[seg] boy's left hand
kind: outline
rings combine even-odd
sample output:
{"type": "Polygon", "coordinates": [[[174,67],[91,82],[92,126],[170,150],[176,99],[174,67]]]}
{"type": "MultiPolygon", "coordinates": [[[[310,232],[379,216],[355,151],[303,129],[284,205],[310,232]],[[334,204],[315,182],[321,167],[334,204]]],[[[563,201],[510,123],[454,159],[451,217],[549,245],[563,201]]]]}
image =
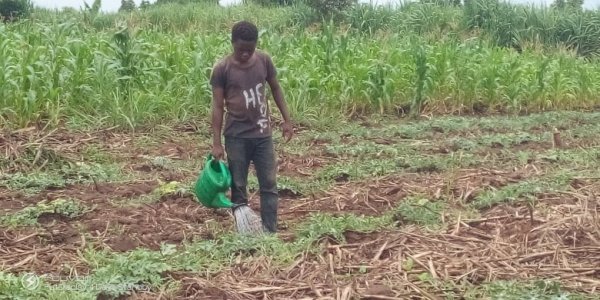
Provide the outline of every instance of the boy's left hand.
{"type": "Polygon", "coordinates": [[[294,133],[292,124],[289,122],[285,122],[280,126],[282,127],[283,135],[285,139],[286,142],[288,142],[292,137],[294,133]]]}

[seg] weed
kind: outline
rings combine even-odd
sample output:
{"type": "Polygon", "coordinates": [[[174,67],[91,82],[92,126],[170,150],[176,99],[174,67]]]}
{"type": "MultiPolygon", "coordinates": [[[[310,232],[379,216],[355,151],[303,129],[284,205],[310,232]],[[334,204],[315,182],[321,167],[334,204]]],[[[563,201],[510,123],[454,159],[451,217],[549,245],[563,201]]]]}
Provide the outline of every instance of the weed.
{"type": "Polygon", "coordinates": [[[389,214],[378,217],[368,217],[370,216],[358,217],[353,215],[347,214],[338,217],[334,217],[324,214],[315,214],[306,222],[297,228],[297,235],[299,239],[304,239],[310,241],[315,241],[325,236],[328,236],[341,243],[345,242],[344,233],[349,230],[363,232],[369,232],[382,229],[390,225],[391,223],[391,218],[389,214]]]}
{"type": "Polygon", "coordinates": [[[23,174],[25,173],[6,174],[0,177],[0,185],[13,190],[20,190],[26,193],[33,194],[49,188],[60,188],[65,186],[66,182],[61,176],[53,172],[38,172],[40,173],[35,173],[23,174]]]}
{"type": "Polygon", "coordinates": [[[472,203],[475,207],[481,209],[490,207],[494,205],[506,202],[514,202],[522,200],[532,201],[538,194],[557,190],[561,190],[567,187],[574,175],[566,171],[554,174],[550,174],[539,178],[535,178],[517,183],[513,184],[510,184],[499,189],[490,189],[479,194],[472,203]]]}
{"type": "Polygon", "coordinates": [[[91,299],[100,294],[115,297],[128,294],[131,288],[150,288],[155,289],[166,284],[164,276],[166,272],[181,270],[205,274],[219,271],[222,267],[232,263],[238,257],[249,261],[255,257],[269,257],[277,266],[292,263],[300,253],[318,251],[314,244],[324,237],[329,236],[341,242],[344,238],[344,232],[349,231],[370,232],[390,226],[392,222],[391,215],[379,217],[360,217],[349,215],[335,217],[323,214],[318,214],[312,216],[296,229],[297,239],[289,244],[272,235],[254,237],[229,233],[225,233],[212,240],[205,240],[189,243],[178,249],[164,245],[160,251],[152,251],[144,249],[138,249],[125,253],[115,253],[95,250],[91,244],[81,253],[82,257],[93,270],[89,276],[60,283],[56,288],[51,289],[43,279],[37,289],[25,289],[21,286],[17,277],[0,273],[0,295],[21,295],[26,298],[36,295],[48,295],[44,298],[56,299],[60,296],[65,297],[77,297],[77,299],[91,299]],[[72,287],[86,287],[86,289],[78,289],[72,287]]]}
{"type": "MultiPolygon", "coordinates": [[[[157,252],[149,251],[142,249],[137,249],[125,254],[115,255],[109,256],[109,260],[105,261],[103,265],[99,266],[95,270],[92,278],[88,279],[84,284],[88,284],[92,287],[97,286],[105,287],[98,290],[103,294],[115,297],[119,296],[129,291],[128,287],[137,286],[143,286],[154,287],[164,283],[162,276],[163,273],[173,268],[165,261],[170,256],[157,252]]],[[[75,284],[79,284],[79,282],[68,282],[64,285],[75,284]]]]}
{"type": "Polygon", "coordinates": [[[363,159],[375,159],[390,158],[414,153],[416,151],[401,143],[380,144],[373,142],[364,140],[355,144],[350,144],[346,143],[340,144],[331,144],[326,146],[325,149],[326,153],[344,157],[346,156],[355,157],[363,159]]]}
{"type": "Polygon", "coordinates": [[[33,277],[29,274],[22,274],[18,276],[0,271],[0,299],[42,299],[47,298],[49,291],[49,287],[46,285],[33,286],[38,283],[37,277],[33,277]],[[26,282],[30,278],[34,279],[31,284],[34,288],[25,288],[22,282],[26,282]]]}
{"type": "Polygon", "coordinates": [[[63,165],[57,170],[53,170],[46,172],[23,173],[21,172],[0,176],[0,185],[10,189],[24,191],[25,193],[34,194],[49,188],[63,188],[67,185],[114,181],[126,178],[121,169],[118,165],[108,165],[80,163],[70,165],[63,165]]]}
{"type": "Polygon", "coordinates": [[[493,299],[504,299],[508,300],[527,299],[568,299],[576,300],[593,299],[583,296],[565,291],[558,282],[546,280],[538,280],[531,282],[499,281],[497,281],[484,285],[480,290],[480,295],[477,297],[489,297],[493,299]]]}
{"type": "Polygon", "coordinates": [[[114,158],[108,153],[104,151],[99,146],[95,145],[88,145],[83,149],[82,154],[86,159],[88,161],[98,164],[109,164],[113,162],[114,158]]]}
{"type": "Polygon", "coordinates": [[[175,181],[165,182],[160,181],[159,186],[150,193],[141,195],[135,198],[119,199],[112,199],[111,201],[113,204],[125,207],[126,206],[133,207],[137,206],[150,204],[158,202],[163,199],[167,199],[171,197],[194,197],[193,190],[193,183],[183,183],[175,181]]]}
{"type": "Polygon", "coordinates": [[[34,206],[27,207],[15,213],[0,217],[0,224],[10,227],[25,226],[36,225],[39,217],[44,214],[57,214],[69,218],[74,218],[82,215],[90,210],[75,200],[57,199],[49,202],[43,201],[38,203],[34,206]]]}
{"type": "Polygon", "coordinates": [[[446,204],[440,201],[433,201],[420,197],[411,197],[403,200],[399,206],[395,211],[394,218],[400,225],[409,224],[415,224],[431,228],[438,228],[442,221],[442,214],[446,208],[446,204]]]}

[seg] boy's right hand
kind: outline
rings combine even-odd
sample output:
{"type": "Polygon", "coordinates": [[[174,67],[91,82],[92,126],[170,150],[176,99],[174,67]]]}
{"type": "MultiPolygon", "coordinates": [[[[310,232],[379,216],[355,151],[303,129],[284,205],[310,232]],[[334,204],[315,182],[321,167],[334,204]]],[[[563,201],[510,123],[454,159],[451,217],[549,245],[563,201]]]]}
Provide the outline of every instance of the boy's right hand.
{"type": "Polygon", "coordinates": [[[214,158],[218,160],[223,160],[224,154],[224,150],[222,145],[213,145],[212,151],[211,153],[214,158]]]}

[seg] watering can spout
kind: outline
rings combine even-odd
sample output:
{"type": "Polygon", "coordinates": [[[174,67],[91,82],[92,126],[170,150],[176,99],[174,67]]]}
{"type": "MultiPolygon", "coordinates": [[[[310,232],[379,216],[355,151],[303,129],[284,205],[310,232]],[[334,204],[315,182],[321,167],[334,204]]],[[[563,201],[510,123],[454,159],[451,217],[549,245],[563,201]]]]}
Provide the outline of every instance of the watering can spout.
{"type": "Polygon", "coordinates": [[[227,196],[223,193],[218,193],[216,198],[213,201],[213,205],[222,208],[229,208],[233,207],[233,204],[227,196]]]}

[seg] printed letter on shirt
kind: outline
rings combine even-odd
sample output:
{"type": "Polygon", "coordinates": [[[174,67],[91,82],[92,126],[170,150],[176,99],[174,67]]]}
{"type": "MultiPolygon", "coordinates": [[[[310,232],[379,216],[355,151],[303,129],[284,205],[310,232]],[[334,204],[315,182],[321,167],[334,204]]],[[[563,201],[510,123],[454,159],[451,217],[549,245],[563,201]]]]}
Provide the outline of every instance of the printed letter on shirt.
{"type": "Polygon", "coordinates": [[[252,107],[255,108],[256,106],[256,99],[255,94],[253,89],[248,90],[250,91],[251,96],[248,95],[248,91],[244,90],[243,92],[246,102],[246,106],[248,110],[249,108],[249,104],[252,103],[252,107]]]}
{"type": "Polygon", "coordinates": [[[262,94],[259,88],[264,87],[262,83],[258,83],[255,89],[256,89],[256,93],[258,98],[260,114],[261,114],[261,118],[257,121],[257,126],[258,124],[260,128],[260,132],[263,133],[264,131],[268,126],[268,120],[266,119],[267,113],[267,108],[266,101],[262,98],[262,94]]]}
{"type": "Polygon", "coordinates": [[[258,102],[258,106],[260,114],[260,119],[256,122],[260,129],[260,132],[263,133],[265,129],[269,126],[267,118],[267,106],[266,99],[263,99],[263,94],[260,89],[264,87],[262,83],[258,83],[254,89],[244,90],[243,92],[246,102],[246,107],[249,111],[251,109],[256,109],[256,102],[258,102]]]}

